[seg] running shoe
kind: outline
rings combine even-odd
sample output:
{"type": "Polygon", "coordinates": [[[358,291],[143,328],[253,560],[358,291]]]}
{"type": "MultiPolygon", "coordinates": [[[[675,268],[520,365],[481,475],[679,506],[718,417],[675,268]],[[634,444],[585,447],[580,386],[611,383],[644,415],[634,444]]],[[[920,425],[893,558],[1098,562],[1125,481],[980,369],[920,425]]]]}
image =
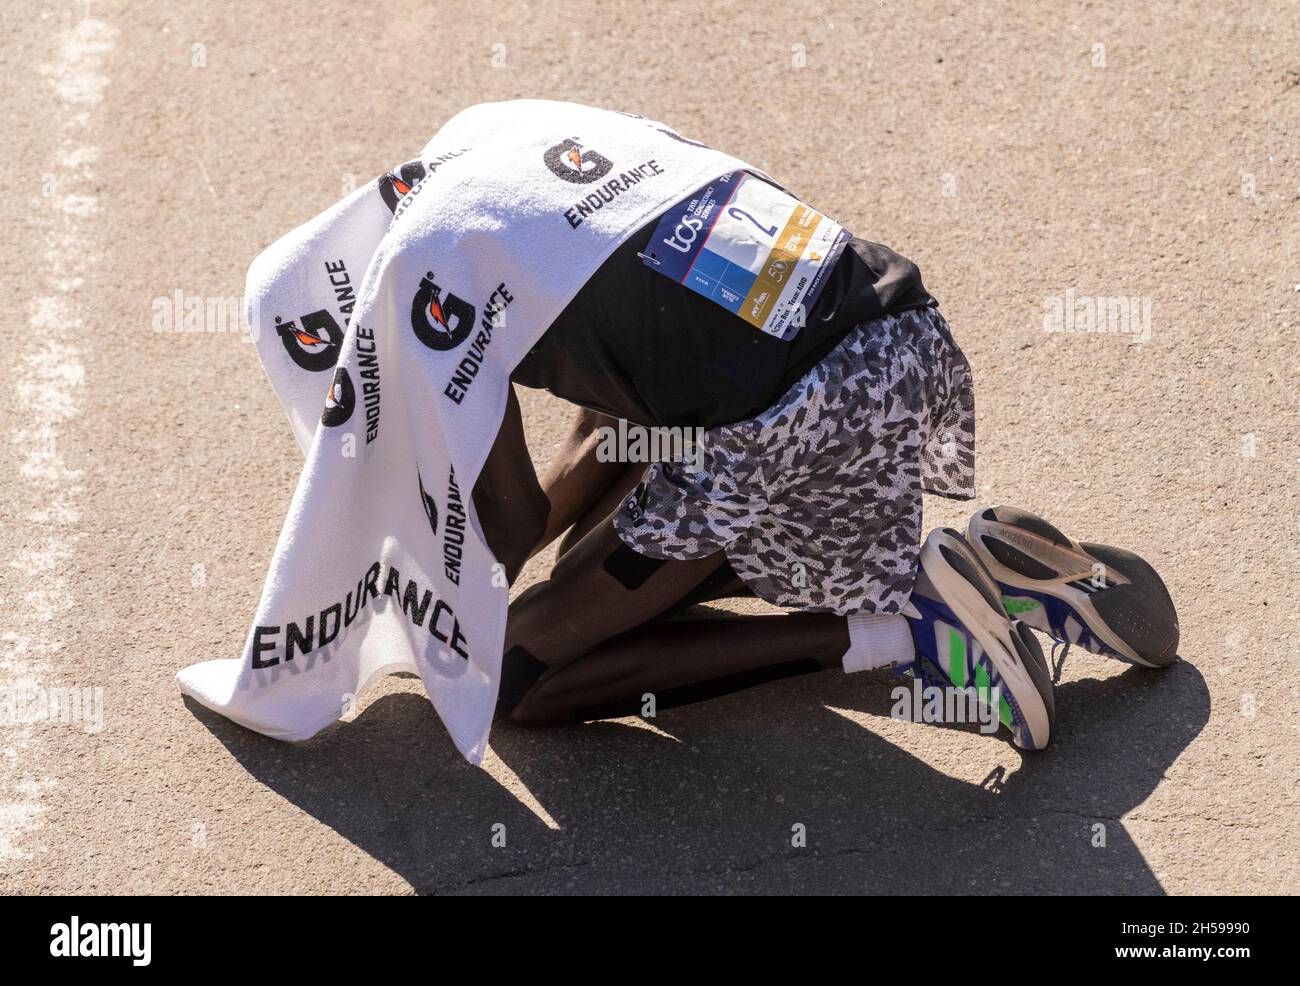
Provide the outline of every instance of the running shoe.
{"type": "Polygon", "coordinates": [[[1168,590],[1152,566],[1134,553],[1110,546],[1076,541],[1039,517],[1018,508],[999,505],[975,512],[968,525],[968,540],[998,584],[1006,613],[1050,635],[1056,641],[1077,644],[1089,651],[1150,668],[1166,667],[1176,660],[1179,637],[1178,617],[1168,590]]]}
{"type": "Polygon", "coordinates": [[[1054,694],[1049,669],[1038,641],[1029,628],[1009,618],[1002,605],[995,583],[963,536],[951,528],[934,529],[922,546],[915,589],[903,614],[908,617],[917,651],[916,660],[905,670],[928,685],[974,690],[980,701],[997,712],[998,719],[1009,729],[1014,743],[1023,749],[1040,750],[1048,746],[1054,719],[1054,694]]]}

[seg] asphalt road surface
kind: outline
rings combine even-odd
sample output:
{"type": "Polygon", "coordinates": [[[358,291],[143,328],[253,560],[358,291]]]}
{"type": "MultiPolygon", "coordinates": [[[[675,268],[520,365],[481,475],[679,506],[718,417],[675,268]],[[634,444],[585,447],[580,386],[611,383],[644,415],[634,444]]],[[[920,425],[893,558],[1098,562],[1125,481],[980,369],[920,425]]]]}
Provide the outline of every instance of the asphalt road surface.
{"type": "MultiPolygon", "coordinates": [[[[803,5],[760,16],[748,5],[400,3],[57,3],[4,13],[0,310],[8,313],[0,505],[0,698],[61,695],[69,722],[11,716],[0,728],[0,890],[25,893],[985,892],[1246,893],[1297,889],[1297,576],[1300,572],[1300,403],[1294,382],[1300,355],[1300,7],[1293,3],[987,5],[919,2],[803,5]],[[891,719],[889,676],[820,674],[661,714],[653,726],[625,719],[548,732],[498,728],[485,769],[471,768],[454,749],[414,678],[390,677],[364,697],[356,716],[297,746],[266,740],[182,700],[173,673],[199,659],[238,656],[302,459],[233,307],[250,260],[273,239],[418,150],[446,117],[474,102],[513,97],[561,98],[638,112],[750,160],[859,234],[892,246],[918,263],[976,370],[981,500],[1029,507],[1077,536],[1129,546],[1158,564],[1181,610],[1183,661],[1155,674],[1070,651],[1059,667],[1058,726],[1050,752],[1025,758],[1000,737],[891,719]],[[1133,299],[1105,334],[1050,320],[1114,298],[1133,299]],[[205,310],[197,331],[182,331],[192,298],[205,310]]],[[[565,406],[530,394],[526,413],[539,464],[553,452],[565,406]]],[[[926,524],[964,524],[963,505],[933,501],[926,524]]]]}

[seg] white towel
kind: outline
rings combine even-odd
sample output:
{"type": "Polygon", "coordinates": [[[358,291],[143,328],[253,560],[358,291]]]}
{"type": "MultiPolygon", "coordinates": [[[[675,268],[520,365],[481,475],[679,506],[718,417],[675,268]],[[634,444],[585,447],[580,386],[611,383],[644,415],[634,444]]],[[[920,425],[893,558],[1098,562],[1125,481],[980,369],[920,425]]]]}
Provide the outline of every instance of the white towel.
{"type": "Polygon", "coordinates": [[[260,357],[306,456],[242,658],[198,663],[177,674],[183,692],[237,722],[278,739],[303,740],[346,713],[372,678],[399,670],[416,671],[457,747],[475,764],[485,752],[498,684],[508,593],[504,578],[484,540],[469,496],[504,414],[511,371],[610,253],[640,227],[702,185],[733,169],[756,170],[744,162],[685,140],[659,123],[623,114],[551,101],[515,101],[475,106],[451,119],[413,161],[370,183],[270,247],[251,265],[247,287],[249,319],[260,357]]]}

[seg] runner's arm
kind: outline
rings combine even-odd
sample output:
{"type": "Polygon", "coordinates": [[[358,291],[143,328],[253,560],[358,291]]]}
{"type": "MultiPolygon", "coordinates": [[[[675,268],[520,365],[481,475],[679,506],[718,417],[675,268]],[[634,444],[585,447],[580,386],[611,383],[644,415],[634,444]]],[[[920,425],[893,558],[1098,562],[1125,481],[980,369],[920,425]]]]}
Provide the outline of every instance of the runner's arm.
{"type": "Polygon", "coordinates": [[[622,462],[600,462],[596,455],[600,427],[617,428],[617,419],[583,407],[578,407],[569,432],[546,472],[541,484],[549,504],[549,512],[545,529],[533,553],[540,551],[561,535],[582,517],[627,467],[622,462]]]}
{"type": "Polygon", "coordinates": [[[550,508],[548,498],[538,481],[524,435],[521,410],[512,385],[506,409],[498,434],[473,490],[473,502],[489,548],[506,570],[507,578],[513,583],[524,563],[536,549],[546,530],[550,508]]]}

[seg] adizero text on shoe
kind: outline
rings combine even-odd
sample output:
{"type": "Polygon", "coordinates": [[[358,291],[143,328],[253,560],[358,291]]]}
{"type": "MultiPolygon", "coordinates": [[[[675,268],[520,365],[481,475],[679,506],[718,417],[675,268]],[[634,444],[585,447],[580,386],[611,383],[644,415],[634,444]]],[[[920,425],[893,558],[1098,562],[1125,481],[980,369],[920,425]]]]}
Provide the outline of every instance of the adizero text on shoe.
{"type": "Polygon", "coordinates": [[[1088,650],[1147,667],[1164,667],[1176,660],[1179,637],[1178,615],[1167,589],[1152,565],[1131,552],[1106,545],[1078,542],[1041,518],[1015,507],[997,506],[975,512],[970,521],[967,538],[997,582],[1008,614],[1044,631],[1057,640],[1078,644],[1088,650]]]}
{"type": "Polygon", "coordinates": [[[1049,743],[1054,719],[1054,694],[1047,662],[1032,631],[1007,617],[995,583],[963,536],[950,528],[934,530],[922,546],[915,590],[904,613],[911,623],[918,655],[912,669],[915,676],[940,687],[973,688],[982,703],[995,710],[1000,721],[1009,728],[1017,747],[1041,750],[1049,743]]]}

